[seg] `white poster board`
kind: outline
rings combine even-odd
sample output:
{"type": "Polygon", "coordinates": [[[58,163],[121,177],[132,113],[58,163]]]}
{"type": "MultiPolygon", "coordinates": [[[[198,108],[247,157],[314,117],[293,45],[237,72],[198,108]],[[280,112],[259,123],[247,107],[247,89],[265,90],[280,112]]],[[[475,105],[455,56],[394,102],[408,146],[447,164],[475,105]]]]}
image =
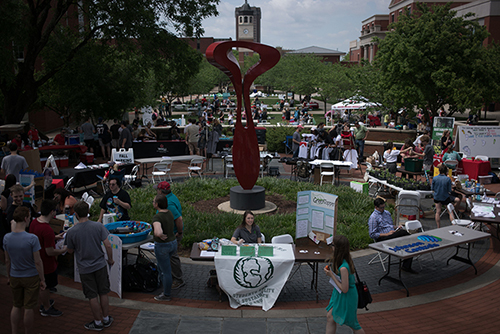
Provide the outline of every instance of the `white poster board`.
{"type": "MultiPolygon", "coordinates": [[[[115,292],[122,299],[122,241],[117,235],[109,234],[107,239],[111,242],[114,263],[111,267],[107,265],[111,291],[115,292]]],[[[76,257],[74,263],[74,278],[75,282],[81,282],[78,267],[76,263],[76,257]]],[[[101,244],[103,250],[105,255],[107,261],[107,253],[103,244],[101,244]]]]}
{"type": "Polygon", "coordinates": [[[473,157],[480,155],[488,156],[490,158],[500,158],[500,126],[458,126],[457,129],[459,146],[455,150],[462,152],[469,157],[473,157]]]}
{"type": "Polygon", "coordinates": [[[116,162],[127,163],[134,163],[134,155],[133,148],[131,148],[127,150],[123,148],[121,148],[117,150],[114,147],[112,150],[112,161],[116,162]]]}
{"type": "Polygon", "coordinates": [[[154,121],[152,119],[153,108],[150,106],[146,106],[148,107],[142,107],[141,109],[143,124],[145,126],[147,126],[149,122],[150,123],[153,125],[154,125],[154,121]]]}
{"type": "Polygon", "coordinates": [[[296,226],[296,239],[307,237],[312,230],[316,235],[319,231],[323,234],[323,238],[319,235],[317,239],[325,241],[325,237],[335,235],[337,215],[337,204],[338,196],[327,193],[312,191],[303,191],[297,193],[296,226]]]}
{"type": "Polygon", "coordinates": [[[240,246],[237,246],[237,256],[223,255],[221,249],[216,254],[214,260],[219,284],[222,289],[227,294],[231,308],[237,308],[242,305],[255,306],[261,306],[264,311],[271,309],[279,296],[282,289],[287,280],[292,269],[295,261],[293,248],[291,244],[266,244],[265,246],[273,247],[273,256],[267,257],[261,256],[257,256],[259,246],[252,244],[249,246],[255,246],[256,256],[239,256],[240,246]]]}

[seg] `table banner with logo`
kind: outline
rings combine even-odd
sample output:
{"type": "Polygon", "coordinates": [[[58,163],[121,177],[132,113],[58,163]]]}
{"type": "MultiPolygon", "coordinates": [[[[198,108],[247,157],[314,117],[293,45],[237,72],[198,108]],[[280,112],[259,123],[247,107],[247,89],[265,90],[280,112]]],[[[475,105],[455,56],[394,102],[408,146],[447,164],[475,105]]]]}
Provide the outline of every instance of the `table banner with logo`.
{"type": "MultiPolygon", "coordinates": [[[[220,250],[215,256],[215,265],[219,284],[222,290],[224,290],[228,296],[231,307],[235,309],[242,305],[255,306],[262,306],[263,311],[267,311],[272,308],[287,280],[294,264],[295,259],[293,249],[291,244],[266,244],[265,246],[273,247],[273,256],[267,257],[257,256],[245,257],[239,256],[240,252],[238,245],[236,256],[222,256],[220,250]]],[[[255,246],[256,254],[258,254],[258,245],[251,244],[251,246],[255,246]]]]}

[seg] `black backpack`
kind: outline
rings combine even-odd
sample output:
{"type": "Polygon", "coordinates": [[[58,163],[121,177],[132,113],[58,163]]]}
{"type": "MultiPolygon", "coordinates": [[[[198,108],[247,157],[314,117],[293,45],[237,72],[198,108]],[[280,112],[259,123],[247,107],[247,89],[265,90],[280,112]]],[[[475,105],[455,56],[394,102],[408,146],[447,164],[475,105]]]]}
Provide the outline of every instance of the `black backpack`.
{"type": "Polygon", "coordinates": [[[297,160],[297,173],[298,177],[303,178],[309,178],[310,174],[309,166],[308,162],[303,160],[299,160],[298,162],[297,160]]]}
{"type": "Polygon", "coordinates": [[[141,285],[141,279],[140,275],[135,266],[136,265],[127,265],[123,267],[122,274],[122,287],[123,291],[130,292],[135,292],[140,291],[142,290],[141,285]]]}
{"type": "Polygon", "coordinates": [[[159,275],[158,270],[155,264],[151,262],[146,263],[137,263],[132,265],[128,265],[123,267],[122,276],[122,287],[123,291],[132,292],[142,291],[147,292],[152,292],[156,290],[159,286],[159,275]]]}

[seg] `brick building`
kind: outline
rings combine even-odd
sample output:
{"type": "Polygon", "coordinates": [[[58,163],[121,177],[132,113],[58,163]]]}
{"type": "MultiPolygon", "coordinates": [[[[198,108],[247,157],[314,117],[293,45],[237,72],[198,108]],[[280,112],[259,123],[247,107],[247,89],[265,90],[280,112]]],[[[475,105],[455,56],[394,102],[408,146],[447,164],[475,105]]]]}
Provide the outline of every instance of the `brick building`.
{"type": "Polygon", "coordinates": [[[316,46],[312,46],[301,49],[296,50],[286,51],[285,54],[295,54],[304,55],[308,54],[313,55],[317,57],[321,57],[321,61],[325,63],[336,63],[340,62],[340,57],[345,55],[346,53],[341,51],[328,49],[316,46]]]}
{"type": "Polygon", "coordinates": [[[392,0],[388,8],[390,14],[376,14],[363,21],[359,40],[351,41],[349,46],[350,58],[351,61],[358,62],[362,59],[373,60],[378,50],[377,45],[373,40],[374,36],[383,39],[388,30],[389,23],[397,22],[401,15],[406,12],[413,13],[417,8],[417,3],[425,3],[430,6],[437,5],[443,5],[450,2],[453,10],[457,11],[457,16],[462,16],[470,12],[476,15],[468,19],[476,20],[487,28],[491,35],[484,43],[486,45],[490,44],[494,40],[500,43],[500,0],[484,0],[468,1],[448,0],[440,1],[396,0],[392,0]]]}

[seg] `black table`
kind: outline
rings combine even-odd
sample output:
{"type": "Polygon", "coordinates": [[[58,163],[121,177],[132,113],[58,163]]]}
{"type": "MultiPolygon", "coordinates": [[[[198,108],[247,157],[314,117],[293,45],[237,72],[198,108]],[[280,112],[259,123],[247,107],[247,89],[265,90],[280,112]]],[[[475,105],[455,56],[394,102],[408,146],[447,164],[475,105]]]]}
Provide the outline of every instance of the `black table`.
{"type": "MultiPolygon", "coordinates": [[[[62,169],[61,171],[63,175],[67,175],[69,177],[74,177],[74,178],[71,184],[71,188],[86,187],[99,181],[99,176],[103,177],[109,168],[110,167],[102,168],[92,169],[88,168],[84,169],[76,169],[72,168],[62,169]]],[[[124,164],[119,167],[120,170],[124,169],[126,174],[130,174],[135,164],[124,164]]]]}
{"type": "Polygon", "coordinates": [[[173,156],[186,155],[188,151],[188,146],[184,140],[161,140],[159,141],[133,142],[132,147],[134,151],[134,159],[149,158],[154,157],[169,156],[173,156]]]}

